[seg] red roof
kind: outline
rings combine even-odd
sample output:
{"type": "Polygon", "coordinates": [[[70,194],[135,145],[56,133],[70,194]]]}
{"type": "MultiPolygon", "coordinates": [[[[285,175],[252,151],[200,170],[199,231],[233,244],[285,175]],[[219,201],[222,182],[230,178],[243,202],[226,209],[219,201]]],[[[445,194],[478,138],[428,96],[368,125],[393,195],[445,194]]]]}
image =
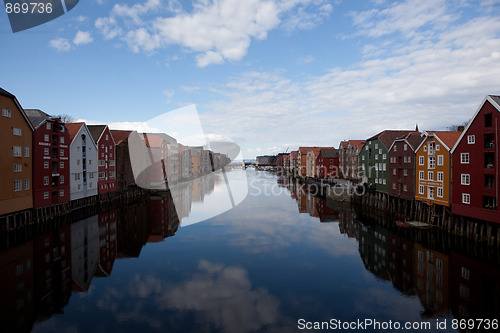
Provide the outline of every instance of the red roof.
{"type": "Polygon", "coordinates": [[[434,131],[430,132],[426,132],[429,134],[433,134],[437,137],[447,146],[448,150],[451,150],[455,144],[458,140],[462,133],[461,131],[434,131]]]}
{"type": "Polygon", "coordinates": [[[74,138],[79,131],[81,127],[85,124],[84,122],[81,122],[77,123],[67,123],[65,124],[69,132],[70,136],[70,142],[72,142],[74,138]]]}
{"type": "Polygon", "coordinates": [[[358,147],[358,148],[360,151],[365,142],[365,140],[349,140],[350,145],[353,147],[358,147]]]}
{"type": "Polygon", "coordinates": [[[343,148],[347,148],[349,141],[353,141],[351,140],[347,141],[342,141],[340,142],[340,146],[343,148]]]}
{"type": "Polygon", "coordinates": [[[132,132],[133,131],[125,130],[110,130],[116,145],[117,145],[127,138],[132,132]]]}

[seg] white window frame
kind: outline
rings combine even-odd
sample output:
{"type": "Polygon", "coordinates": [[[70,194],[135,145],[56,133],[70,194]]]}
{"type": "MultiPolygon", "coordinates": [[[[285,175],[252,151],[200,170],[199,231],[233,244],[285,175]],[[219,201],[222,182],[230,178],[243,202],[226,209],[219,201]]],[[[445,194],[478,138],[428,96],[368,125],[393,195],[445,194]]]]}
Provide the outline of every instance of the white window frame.
{"type": "Polygon", "coordinates": [[[424,171],[419,171],[419,180],[423,180],[425,179],[425,175],[424,171]]]}
{"type": "Polygon", "coordinates": [[[460,163],[463,164],[469,164],[470,159],[469,157],[469,153],[461,153],[460,156],[460,163]]]}
{"type": "Polygon", "coordinates": [[[21,157],[22,155],[22,147],[20,146],[13,146],[13,156],[16,157],[21,157]]]}
{"type": "Polygon", "coordinates": [[[6,108],[3,108],[2,111],[2,115],[5,117],[11,118],[11,110],[6,108]]]}
{"type": "Polygon", "coordinates": [[[419,188],[419,194],[422,194],[423,195],[425,191],[425,187],[422,185],[420,185],[419,188]]]}
{"type": "Polygon", "coordinates": [[[443,193],[443,187],[437,187],[437,197],[442,198],[443,196],[444,191],[443,193]]]}
{"type": "Polygon", "coordinates": [[[470,194],[466,193],[462,193],[462,203],[465,204],[470,204],[470,194]]]}
{"type": "Polygon", "coordinates": [[[440,181],[444,181],[444,173],[440,171],[438,172],[437,173],[437,180],[440,181]]]}
{"type": "Polygon", "coordinates": [[[470,174],[461,174],[461,185],[470,185],[470,174]]]}
{"type": "Polygon", "coordinates": [[[470,144],[475,144],[475,135],[468,135],[467,138],[467,143],[470,144]]]}
{"type": "Polygon", "coordinates": [[[419,156],[419,165],[423,165],[425,164],[425,160],[424,156],[419,156]]]}
{"type": "Polygon", "coordinates": [[[17,192],[22,190],[22,181],[20,180],[14,180],[14,192],[17,192]]]}
{"type": "Polygon", "coordinates": [[[444,155],[438,155],[437,158],[437,165],[439,166],[443,166],[444,164],[444,155]]]}
{"type": "Polygon", "coordinates": [[[23,129],[14,127],[13,130],[13,135],[16,136],[22,136],[22,130],[23,129]]]}

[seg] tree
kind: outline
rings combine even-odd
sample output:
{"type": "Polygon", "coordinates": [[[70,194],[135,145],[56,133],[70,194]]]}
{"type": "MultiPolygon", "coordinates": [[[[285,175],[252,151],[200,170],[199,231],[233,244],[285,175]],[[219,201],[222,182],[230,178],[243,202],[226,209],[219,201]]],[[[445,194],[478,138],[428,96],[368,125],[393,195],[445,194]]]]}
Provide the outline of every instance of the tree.
{"type": "Polygon", "coordinates": [[[466,127],[470,121],[470,119],[459,124],[455,124],[447,127],[447,130],[450,131],[458,131],[459,129],[459,127],[466,127]]]}
{"type": "Polygon", "coordinates": [[[61,120],[61,122],[66,123],[70,123],[74,121],[74,118],[71,116],[67,114],[61,114],[63,115],[58,115],[53,118],[60,118],[61,120]]]}

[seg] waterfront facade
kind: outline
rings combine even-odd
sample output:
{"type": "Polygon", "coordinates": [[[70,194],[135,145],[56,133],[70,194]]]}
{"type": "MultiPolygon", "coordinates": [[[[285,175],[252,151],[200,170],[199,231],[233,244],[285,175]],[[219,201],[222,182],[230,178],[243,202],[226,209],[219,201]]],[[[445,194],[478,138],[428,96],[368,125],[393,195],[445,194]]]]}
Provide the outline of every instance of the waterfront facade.
{"type": "Polygon", "coordinates": [[[436,204],[444,206],[450,206],[451,202],[451,150],[457,141],[462,132],[455,131],[436,131],[432,132],[423,132],[424,139],[416,150],[416,190],[415,199],[426,202],[429,204],[436,204]]]}
{"type": "Polygon", "coordinates": [[[347,175],[349,171],[348,164],[348,159],[349,161],[348,154],[348,150],[349,142],[348,140],[344,140],[340,142],[338,152],[339,158],[340,176],[343,178],[347,179],[347,175]]]}
{"type": "Polygon", "coordinates": [[[108,126],[106,125],[89,125],[88,128],[93,139],[97,145],[98,153],[98,193],[101,194],[116,191],[117,187],[116,184],[115,161],[115,143],[108,126]]]}
{"type": "Polygon", "coordinates": [[[34,109],[26,109],[25,111],[32,124],[34,129],[33,136],[33,207],[36,208],[48,206],[66,202],[70,200],[69,159],[70,154],[69,147],[69,133],[64,123],[61,122],[60,118],[54,118],[40,110],[34,109]]]}
{"type": "Polygon", "coordinates": [[[400,197],[411,200],[415,198],[415,151],[423,140],[424,139],[418,131],[407,135],[404,138],[395,140],[389,150],[389,182],[388,193],[400,197]]]}
{"type": "Polygon", "coordinates": [[[346,167],[347,174],[344,174],[344,178],[357,182],[359,179],[359,154],[362,148],[365,143],[365,140],[349,140],[347,146],[346,167]]]}
{"type": "Polygon", "coordinates": [[[1,137],[0,154],[2,157],[0,165],[0,171],[2,175],[0,178],[0,215],[8,214],[14,212],[29,209],[33,207],[32,188],[32,154],[33,128],[23,109],[15,96],[0,88],[0,108],[2,112],[0,124],[0,139],[1,137]]]}
{"type": "MultiPolygon", "coordinates": [[[[125,190],[130,186],[135,185],[135,181],[130,159],[129,144],[128,140],[130,135],[133,131],[121,130],[110,130],[116,145],[115,149],[116,159],[116,170],[117,190],[125,190]]],[[[136,134],[138,133],[134,131],[136,134]]]]}
{"type": "Polygon", "coordinates": [[[93,196],[98,194],[98,152],[97,147],[85,123],[82,122],[78,123],[69,123],[67,126],[70,136],[70,175],[69,179],[70,187],[70,200],[80,199],[93,196]]]}
{"type": "Polygon", "coordinates": [[[322,148],[319,152],[318,156],[316,160],[316,171],[315,176],[319,178],[323,178],[332,177],[339,178],[339,150],[331,148],[322,148]]]}
{"type": "Polygon", "coordinates": [[[500,211],[498,207],[499,190],[500,186],[499,167],[500,162],[498,149],[499,145],[498,136],[500,117],[500,96],[487,95],[453,148],[453,200],[452,213],[496,223],[500,223],[500,211]]]}
{"type": "Polygon", "coordinates": [[[376,191],[387,193],[388,189],[388,151],[394,140],[401,138],[414,131],[404,130],[385,130],[367,139],[359,155],[360,159],[359,163],[361,173],[360,177],[363,183],[375,185],[376,191]]]}

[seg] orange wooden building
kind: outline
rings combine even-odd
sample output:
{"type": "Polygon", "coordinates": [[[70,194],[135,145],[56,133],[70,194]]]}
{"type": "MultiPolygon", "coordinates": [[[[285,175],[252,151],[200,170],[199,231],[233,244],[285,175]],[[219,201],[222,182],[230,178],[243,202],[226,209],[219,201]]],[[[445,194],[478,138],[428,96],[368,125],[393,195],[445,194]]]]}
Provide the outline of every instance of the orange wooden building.
{"type": "Polygon", "coordinates": [[[424,139],[416,150],[416,188],[415,199],[426,202],[430,204],[436,204],[444,206],[450,206],[451,202],[451,150],[461,135],[461,132],[449,131],[436,131],[432,132],[423,132],[424,139]]]}

